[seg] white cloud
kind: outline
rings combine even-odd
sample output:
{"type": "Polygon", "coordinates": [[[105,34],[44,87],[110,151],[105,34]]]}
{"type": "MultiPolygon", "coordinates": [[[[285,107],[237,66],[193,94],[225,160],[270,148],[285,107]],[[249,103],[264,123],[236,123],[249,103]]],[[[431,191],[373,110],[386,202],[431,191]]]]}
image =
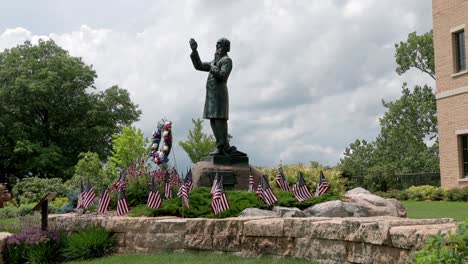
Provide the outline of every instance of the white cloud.
{"type": "MultiPolygon", "coordinates": [[[[314,160],[330,165],[335,165],[345,147],[357,138],[373,139],[378,133],[378,118],[384,111],[380,100],[398,98],[403,80],[412,84],[429,82],[425,75],[412,71],[401,78],[395,72],[393,43],[405,39],[408,33],[417,30],[421,32],[429,30],[431,26],[430,2],[424,1],[322,1],[244,1],[233,2],[197,1],[148,3],[145,12],[111,19],[127,19],[138,28],[119,27],[113,28],[108,20],[105,27],[87,26],[87,20],[74,15],[74,23],[81,23],[81,27],[60,32],[48,31],[46,26],[42,31],[73,55],[82,57],[86,63],[92,64],[98,73],[97,88],[104,89],[116,84],[129,90],[132,98],[143,109],[143,115],[137,125],[149,136],[159,118],[166,117],[174,121],[175,140],[185,139],[188,129],[192,127],[191,118],[202,116],[205,85],[207,74],[195,71],[190,61],[188,40],[192,37],[197,39],[202,59],[209,60],[213,57],[215,41],[223,35],[231,40],[231,56],[235,64],[228,84],[230,95],[230,134],[234,135],[233,142],[239,149],[248,153],[253,164],[262,165],[274,165],[281,159],[285,162],[306,162],[314,160]]],[[[0,36],[0,49],[9,48],[28,39],[36,41],[41,35],[24,28],[6,28],[0,36]]],[[[179,165],[186,166],[188,158],[177,145],[175,151],[179,165]]],[[[206,130],[210,132],[209,123],[205,122],[206,130]]]]}

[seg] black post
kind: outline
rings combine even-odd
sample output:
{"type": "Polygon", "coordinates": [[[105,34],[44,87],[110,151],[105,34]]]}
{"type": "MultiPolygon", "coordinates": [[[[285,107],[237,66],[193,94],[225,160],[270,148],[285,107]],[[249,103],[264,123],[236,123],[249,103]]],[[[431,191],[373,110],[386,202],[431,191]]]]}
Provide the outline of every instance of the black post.
{"type": "Polygon", "coordinates": [[[48,225],[48,200],[46,199],[42,201],[41,206],[41,228],[43,231],[47,231],[48,225]]]}

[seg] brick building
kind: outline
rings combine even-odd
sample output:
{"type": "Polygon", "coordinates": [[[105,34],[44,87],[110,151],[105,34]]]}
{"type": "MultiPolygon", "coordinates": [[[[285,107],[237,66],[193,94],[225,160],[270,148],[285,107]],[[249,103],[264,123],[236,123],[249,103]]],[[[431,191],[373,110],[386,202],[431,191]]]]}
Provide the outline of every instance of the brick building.
{"type": "Polygon", "coordinates": [[[433,0],[433,23],[436,79],[436,93],[438,117],[440,153],[441,186],[445,188],[454,188],[468,186],[468,73],[466,65],[467,50],[465,48],[465,32],[468,28],[468,0],[433,0]]]}

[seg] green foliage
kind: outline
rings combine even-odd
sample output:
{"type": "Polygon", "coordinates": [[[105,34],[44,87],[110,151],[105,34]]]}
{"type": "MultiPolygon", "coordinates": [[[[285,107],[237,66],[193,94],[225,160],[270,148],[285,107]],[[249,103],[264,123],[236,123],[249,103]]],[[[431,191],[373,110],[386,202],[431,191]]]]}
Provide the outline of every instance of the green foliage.
{"type": "MultiPolygon", "coordinates": [[[[370,189],[384,191],[393,187],[391,178],[396,174],[420,172],[433,172],[439,170],[438,144],[437,133],[438,135],[436,112],[436,99],[431,87],[426,85],[422,86],[417,85],[410,90],[405,82],[402,87],[402,93],[400,98],[391,102],[382,101],[383,105],[387,110],[383,117],[379,119],[381,130],[375,141],[369,143],[364,140],[357,140],[344,150],[344,158],[339,162],[345,176],[368,176],[367,181],[370,185],[370,189]],[[372,174],[377,171],[376,176],[372,174]]],[[[414,32],[409,34],[407,41],[395,45],[396,51],[395,58],[398,66],[396,70],[398,74],[402,74],[411,68],[416,68],[428,74],[433,78],[435,74],[434,65],[433,35],[431,31],[422,35],[418,35],[414,32]]]]}
{"type": "Polygon", "coordinates": [[[38,228],[24,228],[20,233],[12,235],[6,239],[6,245],[3,254],[3,259],[5,263],[24,263],[37,264],[58,263],[62,262],[60,253],[61,243],[58,233],[51,231],[43,231],[38,228]]]}
{"type": "Polygon", "coordinates": [[[194,126],[193,130],[189,130],[188,137],[186,141],[179,141],[179,144],[184,150],[188,155],[192,162],[193,163],[200,161],[203,157],[207,156],[210,152],[214,150],[216,146],[216,142],[213,135],[209,135],[202,132],[203,126],[203,120],[199,118],[195,119],[191,119],[194,126]]]}
{"type": "Polygon", "coordinates": [[[142,159],[144,155],[148,153],[148,149],[144,147],[149,142],[144,136],[140,129],[133,127],[129,126],[123,128],[121,133],[113,134],[112,136],[113,140],[112,153],[110,160],[122,168],[130,168],[131,164],[136,160],[142,159]]]}
{"type": "Polygon", "coordinates": [[[379,192],[381,191],[373,192],[377,195],[387,198],[395,198],[399,200],[403,200],[426,201],[426,200],[433,201],[442,201],[442,200],[459,202],[468,201],[468,187],[445,190],[439,187],[428,185],[423,185],[421,186],[412,186],[403,191],[395,190],[390,190],[386,192],[379,192]]]}
{"type": "Polygon", "coordinates": [[[434,79],[435,79],[434,49],[433,40],[433,30],[418,36],[416,32],[410,33],[406,42],[401,41],[400,43],[395,44],[396,51],[395,56],[396,63],[398,64],[396,71],[399,75],[401,75],[410,69],[415,68],[425,73],[426,73],[434,79]]]}
{"type": "Polygon", "coordinates": [[[466,188],[457,188],[451,189],[446,191],[445,195],[447,200],[452,201],[468,201],[468,187],[464,187],[466,188]]]}
{"type": "MultiPolygon", "coordinates": [[[[304,178],[309,189],[314,192],[317,184],[320,173],[320,171],[323,171],[324,175],[329,183],[330,188],[327,193],[335,195],[342,195],[346,190],[346,179],[342,177],[342,171],[338,168],[333,168],[329,169],[322,166],[311,160],[309,167],[303,164],[299,164],[283,165],[282,167],[289,185],[291,186],[297,182],[298,177],[298,173],[301,172],[304,178]]],[[[275,180],[277,175],[277,168],[259,168],[267,177],[273,189],[278,190],[275,180]]]]}
{"type": "Polygon", "coordinates": [[[49,205],[55,206],[56,208],[60,208],[68,204],[69,202],[68,198],[66,197],[58,197],[53,200],[52,201],[49,205]]]}
{"type": "Polygon", "coordinates": [[[428,185],[424,185],[420,186],[413,186],[409,187],[406,191],[409,199],[418,201],[429,200],[431,199],[433,193],[434,193],[438,190],[440,190],[440,188],[428,185]]]}
{"type": "MultiPolygon", "coordinates": [[[[164,200],[161,209],[151,209],[147,208],[146,203],[138,205],[132,208],[130,212],[131,216],[167,216],[167,215],[191,218],[203,217],[210,218],[214,218],[219,217],[213,215],[210,208],[211,203],[210,188],[203,187],[194,189],[190,194],[189,198],[190,202],[190,209],[182,208],[182,202],[180,198],[176,198],[169,200],[164,200]]],[[[245,191],[225,191],[231,208],[220,214],[219,218],[236,217],[246,208],[252,208],[269,209],[254,193],[245,191]]],[[[295,198],[292,193],[280,192],[277,191],[278,201],[275,205],[290,207],[297,207],[301,209],[307,208],[318,203],[338,199],[342,196],[327,194],[299,203],[295,198]]]]}
{"type": "Polygon", "coordinates": [[[463,221],[465,222],[459,224],[455,234],[447,233],[449,234],[443,234],[439,231],[437,235],[430,236],[423,248],[415,254],[414,260],[415,264],[462,264],[468,262],[468,220],[463,221]]]}
{"type": "Polygon", "coordinates": [[[71,234],[65,239],[63,251],[63,256],[68,260],[89,259],[102,257],[111,254],[114,250],[115,244],[115,240],[110,232],[101,227],[92,226],[71,234]]]}
{"type": "Polygon", "coordinates": [[[13,195],[17,201],[22,204],[25,203],[36,203],[40,201],[44,196],[50,192],[57,192],[57,196],[63,196],[67,193],[67,189],[60,178],[43,179],[36,177],[32,177],[30,178],[26,178],[21,181],[14,186],[13,191],[13,195]]]}
{"type": "Polygon", "coordinates": [[[0,208],[0,218],[11,218],[23,216],[31,214],[33,207],[37,204],[23,204],[18,207],[14,206],[4,207],[5,208],[0,208]]]}
{"type": "Polygon", "coordinates": [[[114,174],[110,173],[105,173],[104,167],[108,167],[113,165],[107,165],[109,162],[104,166],[99,157],[98,153],[88,152],[84,153],[80,153],[79,156],[80,160],[78,162],[75,166],[75,172],[72,178],[68,181],[66,183],[67,188],[70,190],[78,189],[81,181],[85,184],[88,178],[95,189],[100,190],[101,185],[111,185],[117,174],[116,170],[114,174]]]}
{"type": "Polygon", "coordinates": [[[90,92],[89,88],[93,88],[96,72],[80,58],[73,57],[51,40],[39,40],[37,46],[28,41],[16,47],[0,52],[0,176],[9,175],[9,179],[0,178],[0,183],[6,180],[13,185],[17,180],[31,175],[46,178],[58,177],[67,180],[73,175],[73,167],[77,162],[79,153],[89,151],[96,152],[103,159],[110,155],[111,135],[119,132],[123,126],[127,126],[138,119],[141,112],[131,101],[127,91],[116,86],[101,92],[90,92]]]}

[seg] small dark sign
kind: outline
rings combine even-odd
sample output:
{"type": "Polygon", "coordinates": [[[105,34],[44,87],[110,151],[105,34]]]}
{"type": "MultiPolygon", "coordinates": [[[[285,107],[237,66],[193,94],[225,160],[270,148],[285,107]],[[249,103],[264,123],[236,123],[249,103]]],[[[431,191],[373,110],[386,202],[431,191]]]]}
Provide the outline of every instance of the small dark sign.
{"type": "Polygon", "coordinates": [[[41,209],[41,229],[43,230],[47,230],[48,226],[48,202],[49,202],[56,197],[57,193],[55,192],[49,192],[45,197],[41,199],[37,205],[33,208],[33,212],[34,211],[41,209]]]}
{"type": "Polygon", "coordinates": [[[223,179],[223,187],[227,190],[232,190],[234,189],[234,185],[238,183],[237,182],[236,176],[233,171],[220,171],[218,172],[212,172],[209,174],[210,178],[210,181],[211,185],[212,185],[217,173],[218,173],[219,177],[222,177],[223,179]]]}

